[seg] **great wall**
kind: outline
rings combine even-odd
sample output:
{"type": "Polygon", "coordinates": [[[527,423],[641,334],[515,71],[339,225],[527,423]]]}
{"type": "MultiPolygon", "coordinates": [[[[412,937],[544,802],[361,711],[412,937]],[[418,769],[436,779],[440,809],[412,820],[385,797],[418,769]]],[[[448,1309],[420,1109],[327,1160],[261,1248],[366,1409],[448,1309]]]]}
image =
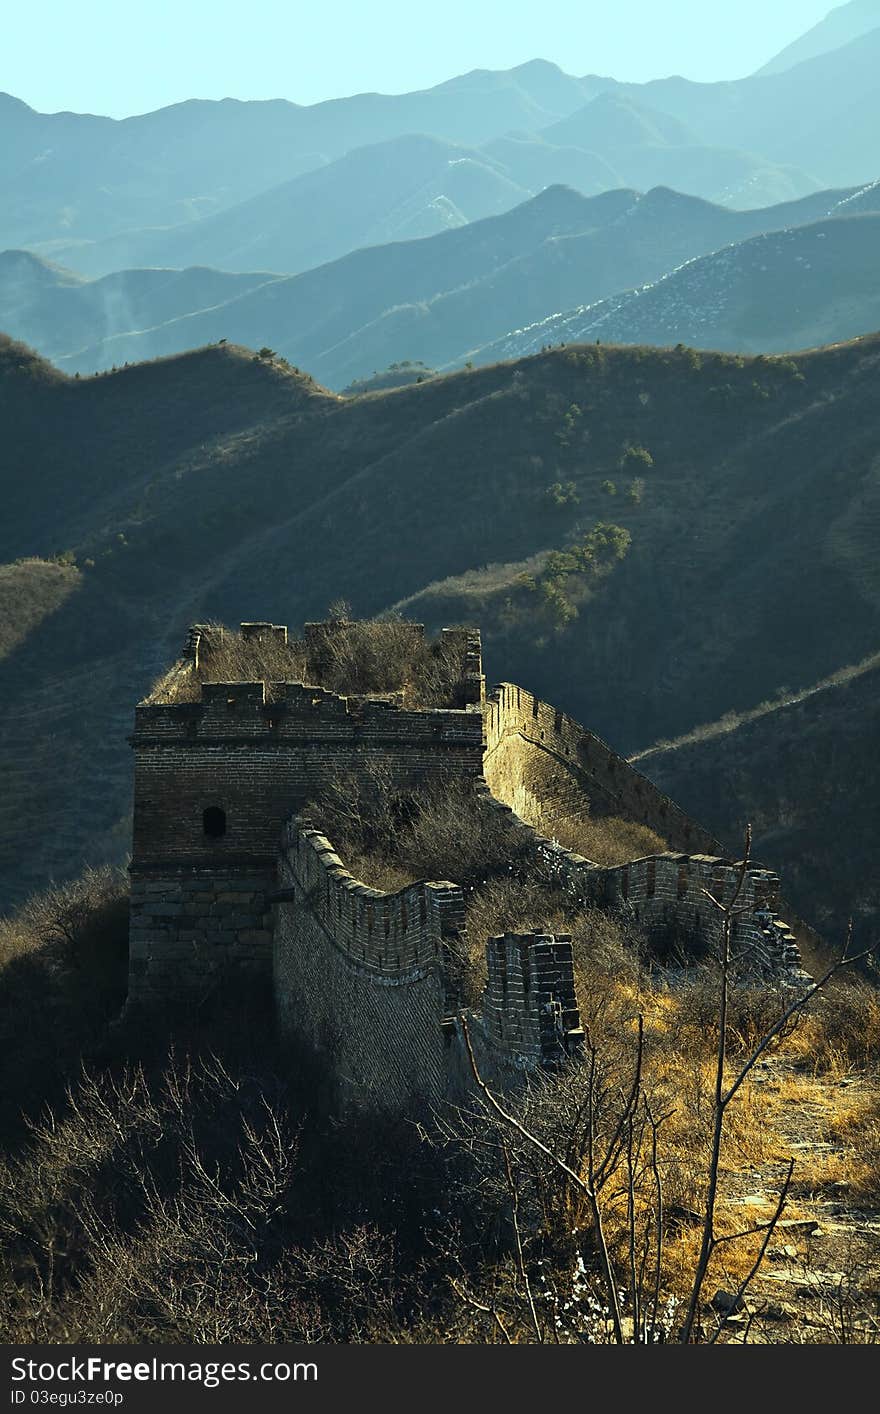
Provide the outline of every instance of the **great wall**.
{"type": "MultiPolygon", "coordinates": [[[[569,936],[540,931],[486,938],[486,983],[478,1005],[463,1006],[453,962],[465,924],[464,891],[453,881],[424,881],[389,894],[354,879],[330,841],[299,816],[303,806],[339,777],[370,783],[378,766],[399,792],[457,779],[472,782],[482,810],[495,813],[522,854],[578,900],[628,915],[652,936],[675,939],[685,952],[705,951],[720,935],[722,906],[736,897],[733,948],[752,974],[778,982],[802,977],[796,938],[779,916],[779,879],[769,870],[723,858],[713,839],[607,745],[567,716],[513,684],[502,684],[487,696],[477,630],[445,629],[432,648],[457,664],[447,706],[406,707],[401,693],[342,695],[320,686],[328,647],[345,623],[309,624],[291,651],[304,666],[303,681],[195,681],[200,655],[211,648],[198,625],[169,677],[190,681],[189,700],[147,700],[136,708],[129,1006],[150,1008],[218,987],[233,988],[243,975],[271,981],[280,1034],[321,1058],[330,1103],[335,1107],[413,1112],[462,1096],[471,1080],[462,1021],[483,1074],[503,1089],[577,1054],[582,1041],[569,936]],[[594,810],[614,810],[659,832],[674,850],[604,868],[564,849],[525,822],[547,772],[563,772],[572,789],[586,793],[594,810]]],[[[241,626],[242,645],[288,644],[284,626],[253,622],[241,626]]],[[[414,643],[427,643],[421,625],[408,625],[414,643]]]]}

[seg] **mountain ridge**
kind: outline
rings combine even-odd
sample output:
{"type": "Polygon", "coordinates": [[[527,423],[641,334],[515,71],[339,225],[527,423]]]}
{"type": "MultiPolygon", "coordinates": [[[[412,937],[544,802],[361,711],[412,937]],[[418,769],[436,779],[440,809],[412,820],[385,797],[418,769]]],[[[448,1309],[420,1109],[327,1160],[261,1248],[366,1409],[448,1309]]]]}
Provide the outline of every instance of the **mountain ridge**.
{"type": "MultiPolygon", "coordinates": [[[[0,258],[0,323],[58,360],[69,371],[86,372],[221,340],[272,347],[295,364],[311,368],[325,384],[340,388],[387,365],[415,357],[433,368],[530,351],[573,334],[579,326],[571,308],[610,299],[612,312],[636,298],[621,292],[648,286],[695,258],[782,227],[804,227],[830,211],[846,215],[873,201],[875,188],[819,193],[796,202],[750,212],[736,212],[660,187],[643,194],[624,189],[589,198],[557,185],[505,213],[428,238],[362,250],[298,276],[200,274],[212,297],[199,300],[195,272],[130,271],[61,289],[45,274],[29,305],[13,265],[4,279],[12,254],[0,258]],[[52,334],[52,306],[66,322],[66,343],[52,334]],[[531,321],[542,326],[518,339],[510,328],[514,318],[520,330],[531,321]],[[134,312],[126,329],[124,299],[131,297],[134,312]]],[[[611,341],[658,342],[646,330],[595,332],[611,341]]],[[[591,318],[608,318],[600,303],[591,318]]],[[[701,342],[696,335],[670,341],[701,342]]]]}
{"type": "Polygon", "coordinates": [[[0,346],[0,426],[5,446],[0,559],[62,556],[77,569],[80,584],[0,661],[0,768],[8,785],[0,816],[10,848],[0,854],[3,896],[20,896],[47,874],[118,856],[124,845],[129,763],[124,740],[132,702],[178,648],[189,621],[254,617],[294,623],[319,616],[341,594],[359,615],[407,601],[422,622],[482,621],[491,678],[527,682],[625,753],[773,695],[781,683],[808,684],[871,651],[880,637],[880,592],[873,563],[880,336],[789,360],[733,359],[674,350],[569,348],[357,398],[339,398],[270,357],[226,344],[88,379],[69,379],[17,344],[0,346]],[[632,537],[622,562],[591,584],[574,579],[553,592],[575,596],[576,617],[558,623],[543,596],[520,583],[521,570],[549,588],[557,553],[609,521],[632,537]],[[477,593],[439,592],[448,577],[474,574],[489,562],[496,567],[477,593]]]}

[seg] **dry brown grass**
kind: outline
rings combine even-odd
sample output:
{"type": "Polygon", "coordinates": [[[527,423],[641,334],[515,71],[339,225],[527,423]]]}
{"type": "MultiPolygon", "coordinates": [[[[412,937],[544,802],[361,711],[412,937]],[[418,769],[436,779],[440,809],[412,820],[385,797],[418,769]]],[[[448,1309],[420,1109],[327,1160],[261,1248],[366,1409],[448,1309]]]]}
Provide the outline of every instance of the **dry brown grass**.
{"type": "Polygon", "coordinates": [[[398,617],[351,622],[338,620],[322,644],[323,662],[320,668],[309,660],[305,643],[294,639],[286,643],[272,636],[261,640],[243,638],[239,632],[216,622],[204,624],[198,664],[176,663],[153,686],[144,701],[157,705],[200,700],[202,682],[265,682],[268,701],[273,699],[273,684],[285,682],[308,682],[344,696],[378,696],[400,694],[403,707],[416,708],[452,706],[455,685],[461,676],[461,662],[455,647],[444,641],[424,640],[412,632],[412,624],[398,617]]]}
{"type": "Polygon", "coordinates": [[[632,860],[667,851],[668,846],[663,837],[645,825],[615,816],[548,818],[542,811],[534,822],[537,829],[565,848],[579,854],[597,864],[608,867],[624,864],[632,860]]]}
{"type": "Polygon", "coordinates": [[[177,663],[153,685],[145,700],[153,706],[200,700],[202,682],[265,682],[271,697],[271,684],[279,682],[301,682],[305,680],[306,660],[301,644],[285,643],[273,637],[260,641],[243,639],[241,634],[213,621],[204,625],[198,667],[188,663],[177,663]]]}
{"type": "Polygon", "coordinates": [[[814,1003],[809,1012],[803,1019],[792,1041],[791,1055],[816,1074],[842,1077],[854,1071],[876,1071],[880,1054],[880,992],[875,984],[849,975],[836,977],[814,1003]]]}
{"type": "Polygon", "coordinates": [[[451,706],[455,686],[461,675],[461,662],[456,648],[443,640],[432,641],[414,633],[412,623],[397,616],[352,622],[345,615],[348,605],[337,606],[344,616],[333,623],[333,632],[327,635],[324,644],[325,661],[320,674],[321,686],[344,695],[367,695],[400,692],[405,707],[418,708],[451,706]]]}

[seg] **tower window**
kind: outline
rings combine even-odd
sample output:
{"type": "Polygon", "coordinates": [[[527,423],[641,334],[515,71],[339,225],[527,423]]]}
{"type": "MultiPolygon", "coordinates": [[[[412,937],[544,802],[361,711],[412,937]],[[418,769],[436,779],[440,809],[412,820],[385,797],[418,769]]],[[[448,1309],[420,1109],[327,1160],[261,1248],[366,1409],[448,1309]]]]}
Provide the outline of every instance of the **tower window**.
{"type": "Polygon", "coordinates": [[[203,811],[203,825],[204,833],[208,838],[217,839],[225,835],[227,826],[226,813],[223,809],[217,806],[210,806],[203,811]]]}

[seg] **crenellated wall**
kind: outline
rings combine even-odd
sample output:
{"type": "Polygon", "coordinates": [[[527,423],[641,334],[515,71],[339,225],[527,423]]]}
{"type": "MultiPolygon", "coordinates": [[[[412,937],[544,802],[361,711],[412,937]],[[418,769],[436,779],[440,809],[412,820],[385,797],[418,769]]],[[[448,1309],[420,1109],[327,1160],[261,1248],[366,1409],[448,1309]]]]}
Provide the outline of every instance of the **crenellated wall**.
{"type": "Polygon", "coordinates": [[[722,916],[717,904],[731,904],[736,892],[736,911],[732,936],[733,950],[747,972],[773,980],[797,980],[801,975],[801,953],[790,926],[780,918],[779,876],[759,865],[750,865],[741,880],[741,863],[716,855],[656,854],[611,867],[600,866],[540,835],[511,808],[486,791],[482,796],[482,808],[502,815],[527,857],[531,855],[536,865],[576,899],[627,914],[639,923],[659,948],[699,956],[716,949],[721,936],[722,916]]]}
{"type": "Polygon", "coordinates": [[[542,779],[550,763],[570,774],[574,784],[588,796],[594,815],[615,814],[655,829],[672,847],[690,852],[718,850],[717,842],[603,741],[570,717],[515,684],[503,683],[486,700],[484,776],[493,795],[527,817],[540,797],[542,779]]]}
{"type": "Polygon", "coordinates": [[[461,890],[452,884],[422,883],[389,895],[354,880],[323,835],[293,823],[287,827],[282,851],[274,935],[273,978],[280,1033],[321,1057],[325,1074],[332,1079],[331,1107],[397,1110],[428,1107],[446,1097],[446,1079],[444,1019],[451,1013],[444,956],[463,926],[464,906],[461,890]]]}
{"type": "MultiPolygon", "coordinates": [[[[341,1112],[352,1108],[390,1112],[418,1112],[465,1094],[473,1082],[461,1032],[461,1017],[455,987],[455,953],[463,942],[464,901],[461,889],[450,883],[421,882],[392,894],[373,889],[354,879],[324,835],[293,820],[285,830],[274,933],[273,975],[276,1010],[281,1034],[318,1057],[328,1084],[327,1104],[341,1112]]],[[[488,981],[479,1010],[467,1014],[483,1077],[506,1088],[534,1069],[557,1066],[575,1053],[582,1037],[574,991],[570,938],[525,933],[493,939],[487,943],[488,981]]]]}
{"type": "Polygon", "coordinates": [[[733,955],[751,972],[775,978],[800,972],[800,953],[793,933],[779,917],[779,878],[774,872],[755,866],[742,871],[741,864],[720,857],[669,853],[636,860],[605,872],[600,901],[608,906],[631,910],[647,931],[677,945],[684,954],[698,955],[718,947],[724,919],[719,906],[734,906],[731,938],[733,955]]]}

